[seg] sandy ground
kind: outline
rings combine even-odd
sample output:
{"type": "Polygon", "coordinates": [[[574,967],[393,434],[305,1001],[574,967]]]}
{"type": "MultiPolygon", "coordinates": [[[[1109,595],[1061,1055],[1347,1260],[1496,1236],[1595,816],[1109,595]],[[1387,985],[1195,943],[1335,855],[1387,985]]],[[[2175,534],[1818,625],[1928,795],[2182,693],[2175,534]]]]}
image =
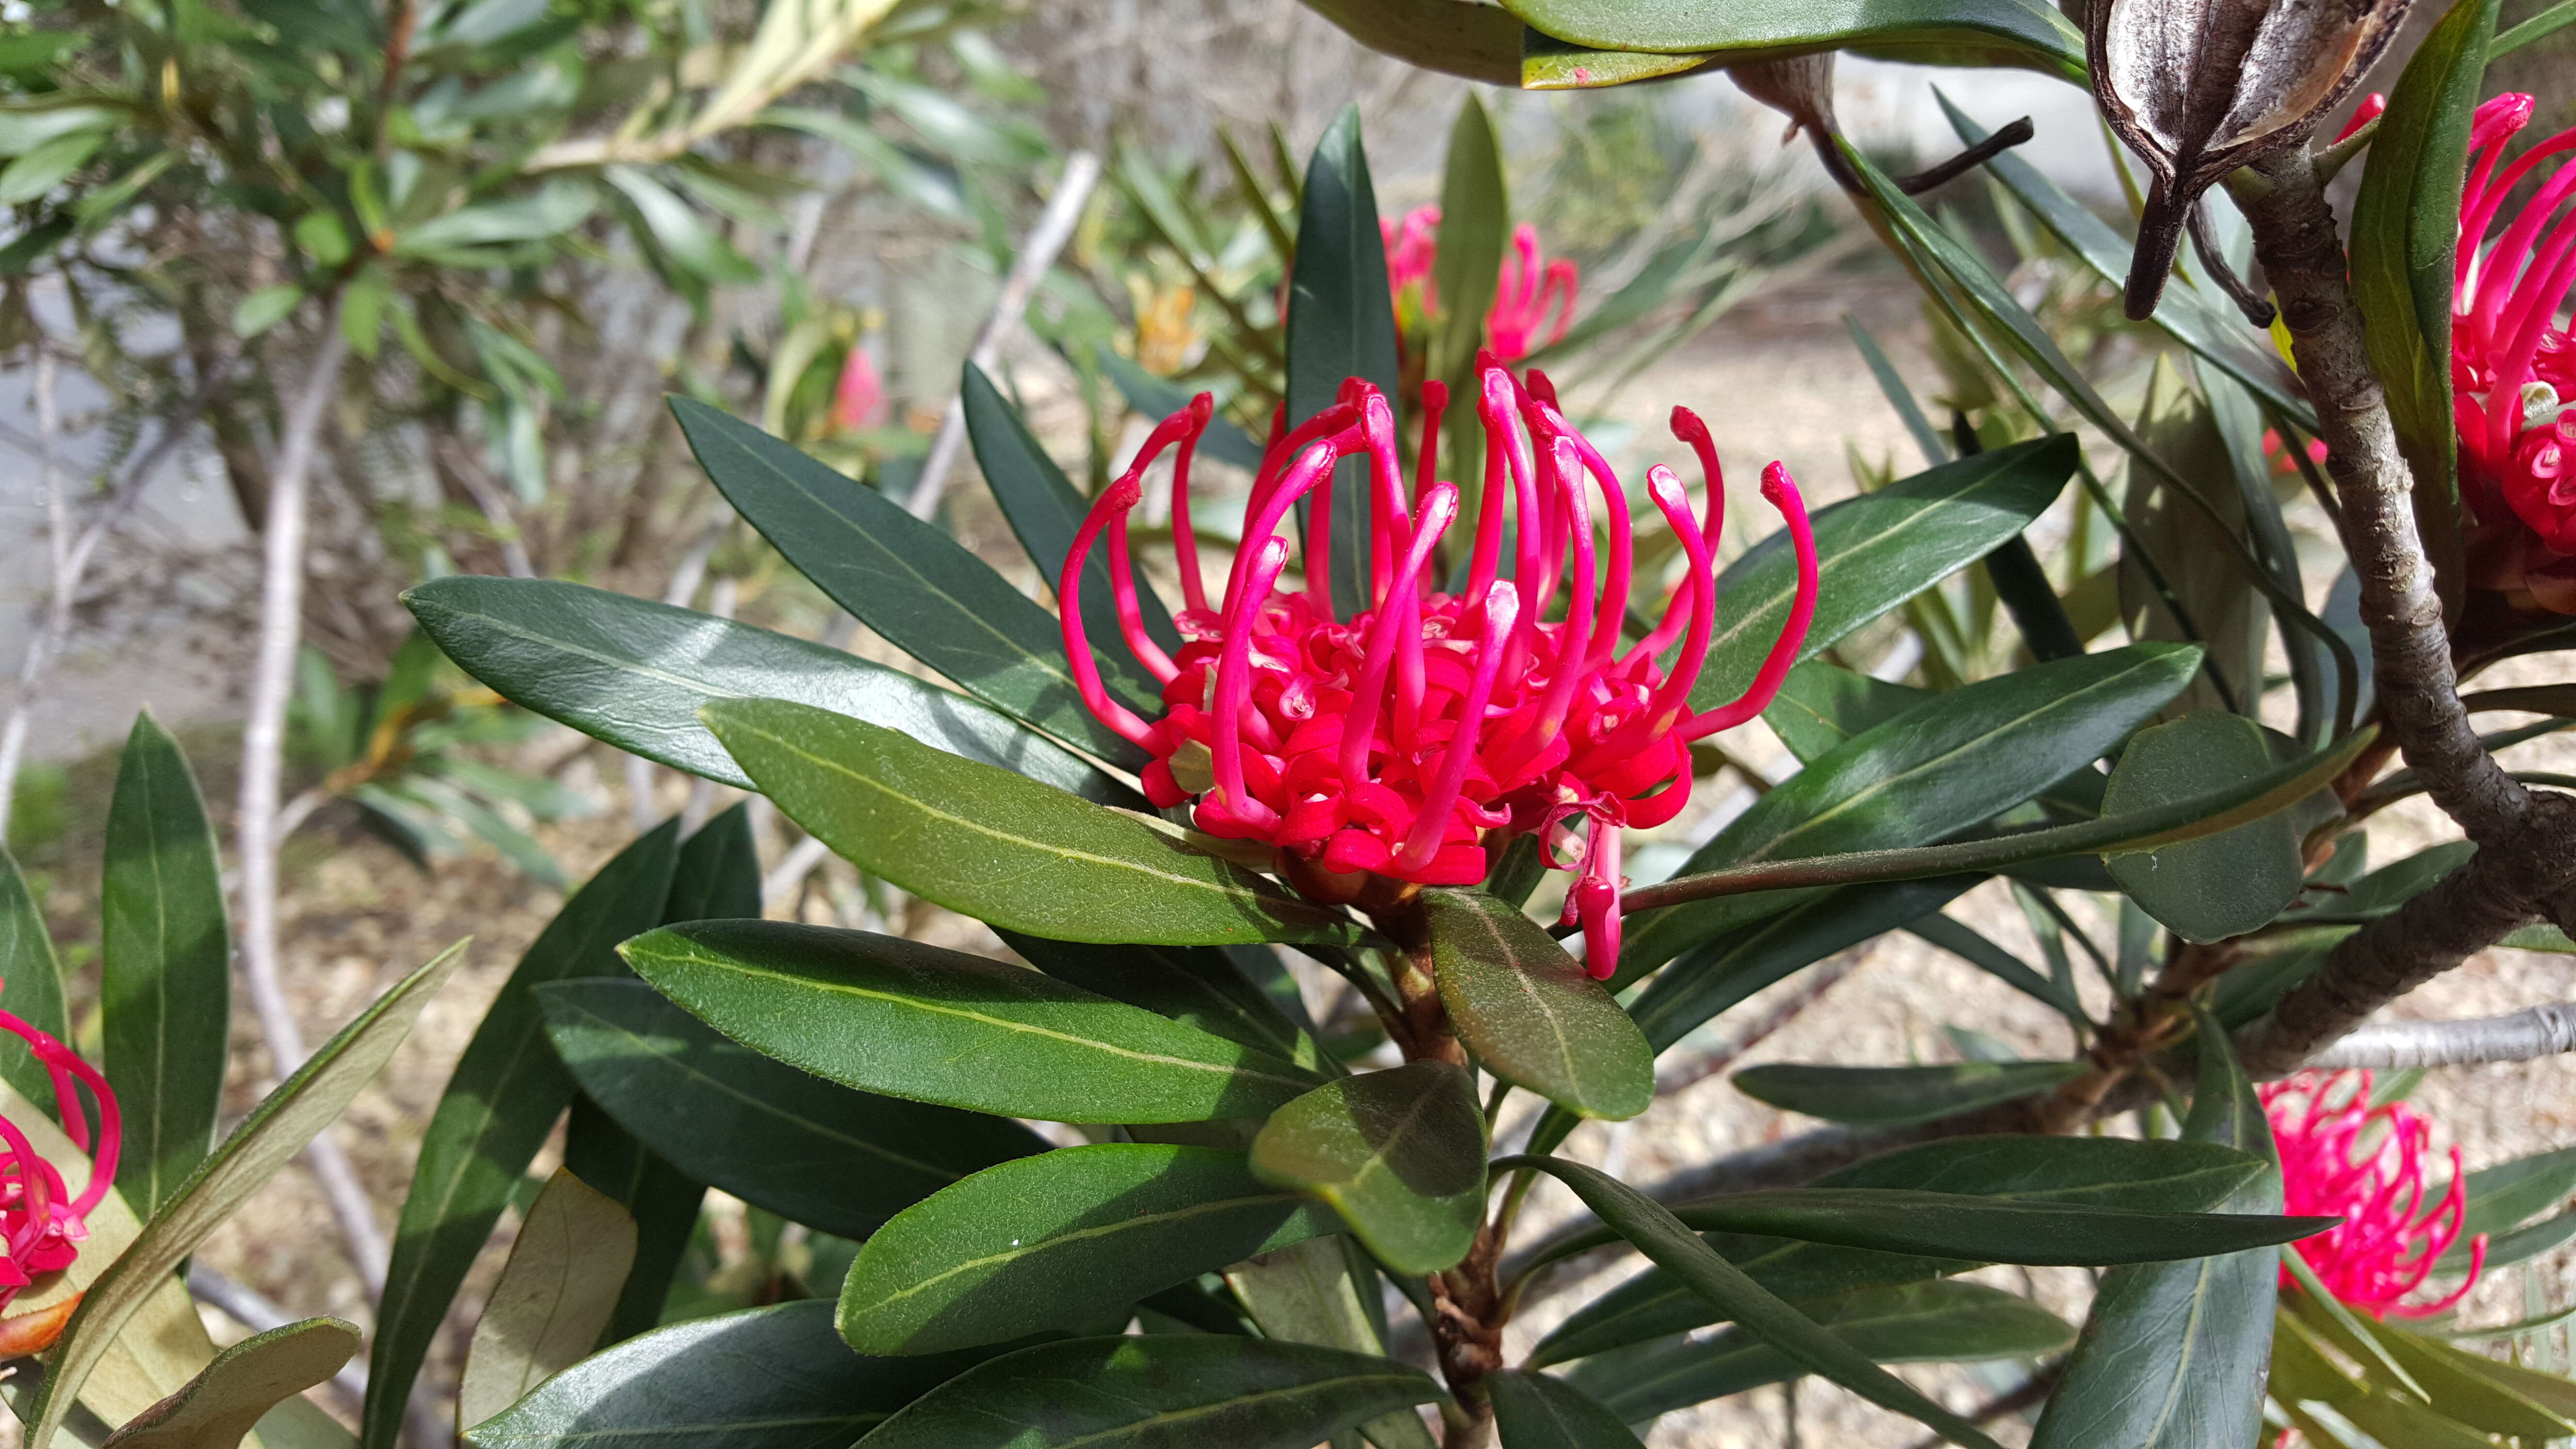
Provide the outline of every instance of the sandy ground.
{"type": "MultiPolygon", "coordinates": [[[[323,821],[291,849],[287,967],[307,1034],[318,1041],[402,974],[461,936],[475,938],[469,959],[380,1080],[359,1098],[338,1130],[391,1222],[420,1133],[457,1055],[518,955],[561,902],[485,853],[421,876],[376,842],[333,834],[323,821]]],[[[1735,518],[1770,520],[1749,488],[1761,462],[1780,457],[1820,502],[1852,489],[1844,446],[1911,472],[1918,460],[1844,336],[1841,313],[1857,309],[1923,391],[1932,387],[1909,294],[1883,277],[1794,288],[1730,319],[1617,401],[1614,412],[1646,428],[1674,401],[1698,407],[1715,428],[1735,482],[1735,518]]],[[[2046,1009],[1904,936],[1879,941],[1829,996],[1741,1059],[1890,1063],[1956,1060],[1945,1025],[1972,1026],[2033,1055],[2063,1055],[2067,1028],[2046,1009]]],[[[206,1245],[202,1260],[300,1315],[327,1311],[365,1320],[365,1306],[318,1193],[298,1169],[284,1174],[206,1245]]],[[[2576,1139],[2576,1061],[2560,1060],[2434,1073],[2416,1096],[2473,1168],[2576,1139]]],[[[1637,1181],[1814,1126],[1753,1101],[1716,1076],[1668,1095],[1635,1123],[1585,1127],[1565,1150],[1637,1181]]],[[[1799,1389],[1793,1421],[1783,1391],[1770,1388],[1664,1418],[1649,1442],[1656,1449],[1764,1449],[1795,1444],[1908,1445],[1922,1438],[1918,1428],[1813,1382],[1799,1389]]],[[[2397,1016],[2485,1016],[2569,997],[2576,958],[2492,951],[2395,1008],[2397,1016]]],[[[574,759],[564,778],[595,793],[602,813],[543,831],[572,878],[583,878],[631,835],[617,755],[598,746],[574,759]]],[[[74,828],[50,867],[51,911],[65,940],[83,938],[95,904],[95,835],[85,813],[104,808],[96,767],[73,777],[74,828]]],[[[2390,860],[2448,834],[2421,803],[2389,811],[2372,825],[2373,860],[2390,860]]],[[[506,1223],[469,1286],[430,1372],[451,1387],[462,1340],[508,1239],[506,1223]]],[[[2016,1372],[1902,1369],[1957,1408],[1981,1403],[2016,1372]]],[[[2009,895],[1990,885],[1963,901],[1962,909],[2007,948],[2030,944],[2009,895]]],[[[235,1015],[236,1111],[247,1111],[263,1060],[244,1011],[235,1015]]],[[[2469,1310],[2488,1321],[2522,1316],[2520,1275],[2497,1274],[2469,1310]]],[[[2078,1317],[2090,1285],[2072,1269],[2036,1275],[2042,1302],[2078,1317]]],[[[1582,1294],[1535,1303],[1510,1333],[1514,1352],[1527,1347],[1582,1294]]],[[[2576,769],[2576,746],[2540,741],[2513,757],[2531,768],[2576,769]]],[[[2565,658],[2523,661],[2491,683],[2540,683],[2568,678],[2565,658]]],[[[2552,1304],[2572,1293],[2564,1254],[2533,1270],[2552,1304]]],[[[1730,742],[1757,765],[1778,759],[1777,743],[1756,726],[1730,742]]],[[[836,862],[802,905],[814,919],[832,918],[836,862]]],[[[926,922],[930,935],[968,945],[991,939],[969,922],[926,922]]],[[[1570,1206],[1563,1194],[1543,1187],[1528,1219],[1534,1232],[1570,1206]]],[[[231,785],[210,746],[208,797],[228,803],[231,785]]],[[[679,809],[688,793],[678,778],[659,771],[662,808],[679,809]]],[[[1605,1269],[1579,1286],[1597,1292],[1634,1271],[1634,1260],[1605,1269]]],[[[151,667],[129,657],[108,672],[128,689],[151,667]]],[[[966,532],[979,543],[1003,544],[1000,531],[970,517],[966,532]]],[[[1728,1021],[1757,1018],[1769,1002],[1758,997],[1728,1021]]],[[[1706,817],[1684,817],[1675,832],[1713,829],[1706,817]]],[[[1642,457],[1674,452],[1668,441],[1640,444],[1642,457]]],[[[223,1339],[243,1329],[209,1313],[223,1339]]],[[[2025,1430],[2009,1423],[1998,1434],[2016,1444],[2025,1430]]]]}

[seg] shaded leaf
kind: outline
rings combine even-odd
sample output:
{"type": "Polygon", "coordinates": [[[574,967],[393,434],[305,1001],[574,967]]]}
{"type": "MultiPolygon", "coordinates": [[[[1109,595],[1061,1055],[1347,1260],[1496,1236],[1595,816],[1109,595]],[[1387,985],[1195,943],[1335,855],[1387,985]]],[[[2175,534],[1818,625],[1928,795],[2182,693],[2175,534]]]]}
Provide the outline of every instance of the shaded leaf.
{"type": "Polygon", "coordinates": [[[1641,1449],[1639,1442],[1618,1415],[1565,1380],[1535,1372],[1506,1372],[1489,1375],[1484,1381],[1490,1394],[1502,1449],[1641,1449]]]}
{"type": "Polygon", "coordinates": [[[624,1207],[559,1167],[528,1209],[508,1257],[474,1331],[458,1389],[458,1424],[471,1427],[499,1412],[588,1353],[608,1325],[636,1252],[636,1223],[624,1207]]]}
{"type": "Polygon", "coordinates": [[[247,1434],[279,1403],[329,1379],[360,1349],[362,1338],[354,1324],[328,1317],[302,1320],[256,1335],[224,1350],[181,1391],[134,1418],[105,1441],[116,1449],[238,1449],[247,1434]]]}
{"type": "MultiPolygon", "coordinates": [[[[61,1041],[69,1036],[62,975],[42,913],[13,856],[0,845],[0,1007],[61,1041]]],[[[50,1073],[36,1061],[31,1047],[13,1037],[0,1043],[0,1080],[31,1101],[48,1104],[54,1100],[50,1073]]]]}
{"type": "Polygon", "coordinates": [[[1585,970],[1519,909],[1481,891],[1435,889],[1423,893],[1437,986],[1452,1027],[1483,1069],[1587,1117],[1622,1120],[1644,1111],[1654,1097],[1653,1053],[1631,1016],[1585,970]]]}
{"type": "MultiPolygon", "coordinates": [[[[2144,852],[2107,856],[2106,867],[2130,899],[2185,940],[2210,943],[2250,932],[2270,922],[2300,892],[2306,872],[2292,813],[2284,810],[2205,838],[2144,852]]],[[[2201,710],[2141,732],[2127,745],[2103,795],[2106,814],[2133,813],[2258,777],[2274,767],[2262,728],[2243,716],[2201,710]]]]}
{"type": "Polygon", "coordinates": [[[1003,942],[1048,975],[1288,1060],[1311,1071],[1324,1072],[1327,1058],[1314,1038],[1263,987],[1249,978],[1226,950],[1212,947],[1119,946],[1053,941],[1001,929],[1003,942]]]}
{"type": "Polygon", "coordinates": [[[2079,82],[2084,72],[2082,36],[2055,8],[2035,0],[1895,0],[1891,3],[1802,6],[1642,4],[1629,0],[1512,0],[1507,8],[1536,30],[1570,43],[1604,50],[1663,53],[1713,63],[1842,48],[1887,59],[1936,64],[2015,65],[2036,68],[2079,82]]]}
{"type": "Polygon", "coordinates": [[[2081,1061],[1970,1062],[1921,1067],[1844,1067],[1780,1063],[1747,1068],[1731,1078],[1739,1090],[1777,1108],[1844,1123],[1884,1126],[1911,1124],[2033,1095],[2085,1074],[2091,1064],[2081,1061]]]}
{"type": "Polygon", "coordinates": [[[1130,1302],[1262,1253],[1341,1228],[1327,1208],[1255,1179],[1240,1151],[1143,1143],[1111,1143],[1067,1148],[995,1166],[951,1186],[898,1214],[863,1245],[842,1287],[837,1321],[842,1337],[863,1354],[918,1354],[1004,1341],[1088,1317],[1105,1305],[1130,1302]]]}
{"type": "Polygon", "coordinates": [[[1309,1191],[1333,1205],[1369,1250],[1396,1272],[1427,1273],[1454,1266],[1468,1251],[1484,1209],[1485,1123],[1466,1072],[1441,1061],[1426,1060],[1329,1082],[1272,1113],[1252,1145],[1252,1169],[1263,1181],[1309,1191]]]}
{"type": "Polygon", "coordinates": [[[1151,1123],[1262,1116],[1312,1087],[1313,1077],[1283,1060],[1080,989],[1029,969],[891,937],[775,922],[743,921],[663,928],[626,943],[622,951],[640,976],[717,1030],[787,1064],[859,1090],[985,1112],[1072,1122],[1151,1123]]]}

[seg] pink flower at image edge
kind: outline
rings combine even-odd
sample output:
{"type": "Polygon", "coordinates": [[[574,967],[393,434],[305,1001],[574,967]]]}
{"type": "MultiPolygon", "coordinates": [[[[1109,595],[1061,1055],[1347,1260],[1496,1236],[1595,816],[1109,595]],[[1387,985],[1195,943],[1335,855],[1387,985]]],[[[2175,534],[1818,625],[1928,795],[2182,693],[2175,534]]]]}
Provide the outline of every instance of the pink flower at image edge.
{"type": "Polygon", "coordinates": [[[1478,417],[1485,434],[1483,489],[1460,591],[1440,589],[1433,552],[1461,513],[1460,489],[1433,479],[1446,387],[1427,381],[1418,468],[1407,487],[1389,399],[1360,379],[1347,380],[1336,403],[1273,438],[1252,485],[1242,543],[1217,595],[1207,592],[1189,514],[1189,461],[1213,410],[1207,393],[1164,421],[1084,521],[1058,579],[1064,646],[1086,705],[1105,725],[1153,756],[1141,779],[1156,808],[1194,802],[1193,822],[1207,834],[1269,845],[1281,874],[1308,897],[1333,904],[1388,905],[1418,886],[1471,886],[1489,874],[1490,850],[1517,834],[1538,834],[1547,866],[1575,872],[1564,919],[1582,926],[1590,973],[1610,977],[1620,949],[1621,832],[1672,820],[1691,794],[1690,741],[1750,720],[1776,693],[1805,635],[1817,592],[1813,538],[1795,485],[1776,461],[1763,472],[1762,493],[1786,519],[1800,580],[1785,628],[1740,699],[1702,714],[1689,701],[1708,651],[1715,607],[1711,554],[1722,523],[1723,485],[1708,429],[1684,408],[1673,410],[1672,431],[1698,455],[1706,480],[1707,513],[1694,521],[1679,477],[1661,464],[1647,470],[1647,492],[1678,538],[1688,569],[1651,633],[1621,649],[1634,565],[1627,497],[1603,456],[1566,421],[1543,374],[1517,378],[1488,354],[1478,360],[1478,417]],[[1184,605],[1175,618],[1185,643],[1170,656],[1145,633],[1127,530],[1148,465],[1175,447],[1170,520],[1184,605]],[[1149,722],[1108,694],[1085,633],[1080,592],[1084,566],[1105,532],[1119,630],[1132,655],[1161,686],[1162,715],[1149,722]],[[1365,459],[1370,547],[1365,607],[1345,620],[1334,605],[1331,478],[1342,458],[1365,459]],[[1293,508],[1307,505],[1303,580],[1283,589],[1293,508]],[[1595,516],[1607,521],[1608,548],[1596,551],[1595,516]]]}
{"type": "MultiPolygon", "coordinates": [[[[0,1114],[0,1276],[0,1314],[38,1277],[71,1267],[88,1236],[87,1219],[114,1182],[121,1145],[121,1117],[116,1098],[102,1074],[56,1038],[11,1013],[0,1011],[0,1029],[21,1038],[51,1080],[62,1130],[75,1149],[92,1155],[89,1181],[73,1196],[56,1165],[42,1155],[18,1125],[0,1114]],[[84,1087],[96,1105],[97,1127],[94,1145],[89,1113],[80,1095],[84,1087]]],[[[0,1356],[18,1357],[48,1348],[67,1321],[78,1294],[43,1310],[0,1320],[0,1356]]]]}
{"type": "MultiPolygon", "coordinates": [[[[2287,1215],[2341,1216],[2341,1225],[2293,1245],[2324,1286],[2342,1302],[2377,1316],[2425,1317],[2451,1307],[2467,1294],[2483,1270],[2486,1238],[2473,1239],[2468,1275],[2456,1289],[2430,1302],[2405,1304],[2458,1239],[2465,1219],[2465,1177],[2456,1146],[2449,1151],[2449,1183],[2428,1207],[2426,1172],[2431,1124],[2402,1101],[2371,1107],[2372,1074],[2366,1070],[2331,1073],[2306,1072],[2258,1088],[2280,1155],[2287,1215]]],[[[2292,1288],[2296,1281],[2285,1266],[2280,1284],[2292,1288]]]]}
{"type": "MultiPolygon", "coordinates": [[[[1528,355],[1542,341],[1553,344],[1567,333],[1579,290],[1579,267],[1569,259],[1544,259],[1535,226],[1522,222],[1512,232],[1497,280],[1496,294],[1484,320],[1489,347],[1497,360],[1509,365],[1528,355]]],[[[1399,319],[1405,315],[1407,288],[1413,288],[1423,314],[1438,310],[1434,282],[1441,208],[1425,205],[1406,214],[1399,223],[1381,219],[1391,298],[1399,319]]]]}

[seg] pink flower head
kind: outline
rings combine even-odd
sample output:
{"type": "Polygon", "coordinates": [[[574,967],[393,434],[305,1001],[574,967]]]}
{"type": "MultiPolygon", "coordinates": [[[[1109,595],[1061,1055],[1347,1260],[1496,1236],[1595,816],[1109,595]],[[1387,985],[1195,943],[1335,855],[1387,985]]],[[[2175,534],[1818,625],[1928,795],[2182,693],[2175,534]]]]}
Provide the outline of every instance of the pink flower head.
{"type": "Polygon", "coordinates": [[[1188,461],[1212,408],[1205,393],[1157,428],[1128,470],[1094,504],[1058,577],[1064,637],[1078,686],[1095,716],[1154,756],[1141,781],[1158,809],[1192,802],[1199,830],[1271,846],[1281,874],[1315,900],[1388,905],[1424,885],[1473,885],[1489,873],[1488,850],[1514,834],[1539,832],[1549,866],[1576,872],[1566,919],[1582,923],[1591,973],[1611,976],[1619,952],[1620,832],[1671,820],[1690,796],[1689,741],[1747,721],[1774,697],[1804,637],[1817,593],[1813,542],[1797,488],[1777,462],[1764,471],[1762,492],[1788,523],[1801,585],[1785,629],[1741,699],[1703,714],[1688,702],[1709,647],[1715,605],[1711,553],[1721,525],[1723,490],[1707,428],[1677,407],[1673,431],[1698,454],[1707,484],[1707,515],[1693,521],[1680,479],[1660,465],[1647,471],[1647,492],[1678,538],[1689,568],[1652,631],[1622,648],[1634,566],[1627,496],[1603,456],[1566,421],[1543,374],[1517,378],[1488,354],[1477,362],[1485,474],[1461,588],[1443,590],[1433,552],[1461,516],[1460,490],[1433,477],[1446,387],[1426,382],[1421,450],[1409,488],[1400,468],[1393,408],[1371,384],[1348,380],[1335,404],[1291,429],[1278,428],[1253,483],[1242,542],[1218,596],[1206,591],[1187,518],[1188,461]],[[1178,447],[1171,492],[1185,644],[1169,657],[1142,630],[1126,530],[1146,466],[1166,447],[1178,447]],[[1084,632],[1079,588],[1090,551],[1105,531],[1121,634],[1162,687],[1163,715],[1149,724],[1105,693],[1084,632]],[[1335,463],[1365,459],[1371,545],[1366,608],[1339,618],[1329,576],[1335,463]],[[1307,505],[1303,577],[1284,586],[1292,508],[1307,505]]]}
{"type": "Polygon", "coordinates": [[[1501,267],[1496,297],[1485,322],[1495,355],[1507,364],[1528,355],[1542,326],[1548,326],[1546,343],[1559,341],[1568,329],[1579,285],[1579,273],[1575,263],[1566,259],[1543,261],[1535,228],[1526,222],[1515,228],[1501,267]],[[1555,308],[1552,325],[1547,322],[1551,304],[1555,308]]]}
{"type": "MultiPolygon", "coordinates": [[[[2371,1107],[2372,1074],[2364,1070],[2323,1074],[2307,1072],[2258,1088],[2279,1149],[2288,1215],[2341,1216],[2342,1224],[2294,1245],[2318,1278],[2339,1300],[2375,1315],[2427,1316],[2449,1307],[2465,1296],[2482,1271],[2486,1246],[2484,1234],[2473,1240],[2469,1276],[2457,1289],[2432,1302],[2407,1306],[2400,1301],[2419,1287],[2460,1234],[2465,1214],[2465,1178],[2457,1148],[2450,1149],[2450,1177],[2442,1196],[2427,1208],[2426,1162],[2430,1124],[2401,1101],[2371,1107]]],[[[2285,1268],[2280,1282],[2287,1288],[2295,1281],[2285,1268]]]]}
{"type": "Polygon", "coordinates": [[[23,1039],[52,1080],[63,1130],[75,1147],[93,1156],[88,1180],[77,1197],[71,1194],[57,1167],[40,1154],[18,1126],[0,1115],[0,1256],[0,1311],[36,1276],[70,1267],[87,1235],[85,1218],[105,1196],[115,1177],[121,1141],[121,1118],[115,1096],[102,1075],[57,1039],[12,1014],[0,1010],[0,1028],[23,1039]],[[78,1089],[85,1087],[96,1104],[98,1119],[96,1146],[92,1146],[90,1122],[78,1089]]]}
{"type": "Polygon", "coordinates": [[[858,431],[880,425],[886,419],[886,399],[882,381],[873,361],[863,345],[853,345],[847,354],[836,387],[831,419],[834,430],[840,432],[858,431]]]}
{"type": "MultiPolygon", "coordinates": [[[[1569,327],[1579,287],[1579,268],[1569,259],[1544,260],[1535,226],[1524,222],[1515,228],[1500,266],[1495,297],[1484,319],[1488,344],[1495,358],[1508,366],[1531,353],[1544,329],[1546,344],[1561,339],[1569,327]]],[[[1433,280],[1441,213],[1437,206],[1425,206],[1408,213],[1399,224],[1380,219],[1392,302],[1400,323],[1410,314],[1426,318],[1439,308],[1433,280]]]]}
{"type": "Polygon", "coordinates": [[[2532,118],[2533,97],[2509,92],[2481,104],[2473,120],[2470,167],[2462,202],[2454,310],[2453,365],[2463,485],[2480,523],[2494,528],[2519,521],[2551,555],[2576,555],[2576,486],[2571,486],[2569,445],[2576,443],[2564,406],[2576,393],[2576,345],[2560,315],[2576,282],[2576,163],[2562,161],[2490,243],[2486,239],[2512,191],[2548,159],[2576,149],[2576,129],[2545,139],[2508,165],[2502,163],[2506,142],[2532,118]]]}

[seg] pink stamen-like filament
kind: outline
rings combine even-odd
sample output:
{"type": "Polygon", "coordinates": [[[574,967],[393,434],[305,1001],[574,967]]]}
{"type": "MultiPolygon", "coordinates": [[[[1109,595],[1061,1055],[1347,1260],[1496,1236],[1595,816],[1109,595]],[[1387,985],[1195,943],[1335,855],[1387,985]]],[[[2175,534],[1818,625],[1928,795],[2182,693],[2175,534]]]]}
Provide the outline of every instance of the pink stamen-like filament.
{"type": "Polygon", "coordinates": [[[1207,606],[1191,512],[1191,472],[1196,449],[1213,415],[1214,401],[1211,393],[1201,391],[1188,404],[1194,423],[1181,439],[1175,459],[1171,490],[1171,522],[1177,566],[1186,609],[1203,612],[1207,606]]]}
{"type": "Polygon", "coordinates": [[[1417,637],[1415,583],[1439,540],[1456,517],[1460,498],[1453,484],[1436,483],[1422,505],[1412,543],[1370,628],[1363,656],[1363,671],[1352,689],[1352,702],[1339,751],[1344,784],[1356,784],[1368,777],[1366,764],[1389,673],[1399,653],[1394,646],[1398,631],[1412,624],[1417,637]]]}
{"type": "Polygon", "coordinates": [[[1141,486],[1130,479],[1112,485],[1095,502],[1079,531],[1057,579],[1060,621],[1068,663],[1073,672],[1078,693],[1091,714],[1111,730],[1148,751],[1154,750],[1159,739],[1158,731],[1108,694],[1088,643],[1080,597],[1081,577],[1095,541],[1112,517],[1121,518],[1141,497],[1141,486]]]}
{"type": "Polygon", "coordinates": [[[1783,465],[1776,461],[1765,467],[1761,487],[1763,495],[1782,515],[1795,549],[1799,581],[1792,607],[1782,631],[1747,691],[1734,702],[1691,720],[1682,728],[1685,739],[1697,739],[1738,725],[1760,713],[1776,695],[1796,659],[1812,619],[1817,600],[1818,572],[1811,526],[1796,486],[1783,465]]]}
{"type": "Polygon", "coordinates": [[[1680,482],[1670,469],[1659,465],[1648,470],[1648,494],[1664,514],[1686,553],[1688,568],[1682,593],[1688,596],[1687,623],[1682,647],[1671,673],[1653,697],[1644,715],[1649,716],[1648,735],[1658,735],[1671,728],[1686,704],[1703,665],[1713,624],[1714,598],[1714,570],[1707,543],[1693,527],[1686,496],[1680,482]]]}
{"type": "Polygon", "coordinates": [[[1278,815],[1245,788],[1241,753],[1243,713],[1250,707],[1250,651],[1255,624],[1287,562],[1288,543],[1276,536],[1265,538],[1254,550],[1242,597],[1230,609],[1216,683],[1212,767],[1220,807],[1236,820],[1264,829],[1277,825],[1278,815]]]}
{"type": "Polygon", "coordinates": [[[1159,684],[1167,684],[1177,676],[1177,668],[1166,652],[1147,633],[1142,621],[1139,587],[1130,559],[1127,509],[1120,509],[1112,515],[1108,532],[1111,584],[1120,631],[1131,653],[1159,684]]]}
{"type": "Polygon", "coordinates": [[[1450,810],[1457,799],[1474,755],[1503,654],[1502,642],[1512,634],[1520,612],[1516,588],[1508,582],[1497,582],[1482,601],[1482,636],[1472,681],[1457,705],[1455,730],[1445,748],[1436,784],[1425,794],[1420,815],[1397,855],[1397,863],[1416,870],[1428,863],[1445,836],[1450,810]]]}

